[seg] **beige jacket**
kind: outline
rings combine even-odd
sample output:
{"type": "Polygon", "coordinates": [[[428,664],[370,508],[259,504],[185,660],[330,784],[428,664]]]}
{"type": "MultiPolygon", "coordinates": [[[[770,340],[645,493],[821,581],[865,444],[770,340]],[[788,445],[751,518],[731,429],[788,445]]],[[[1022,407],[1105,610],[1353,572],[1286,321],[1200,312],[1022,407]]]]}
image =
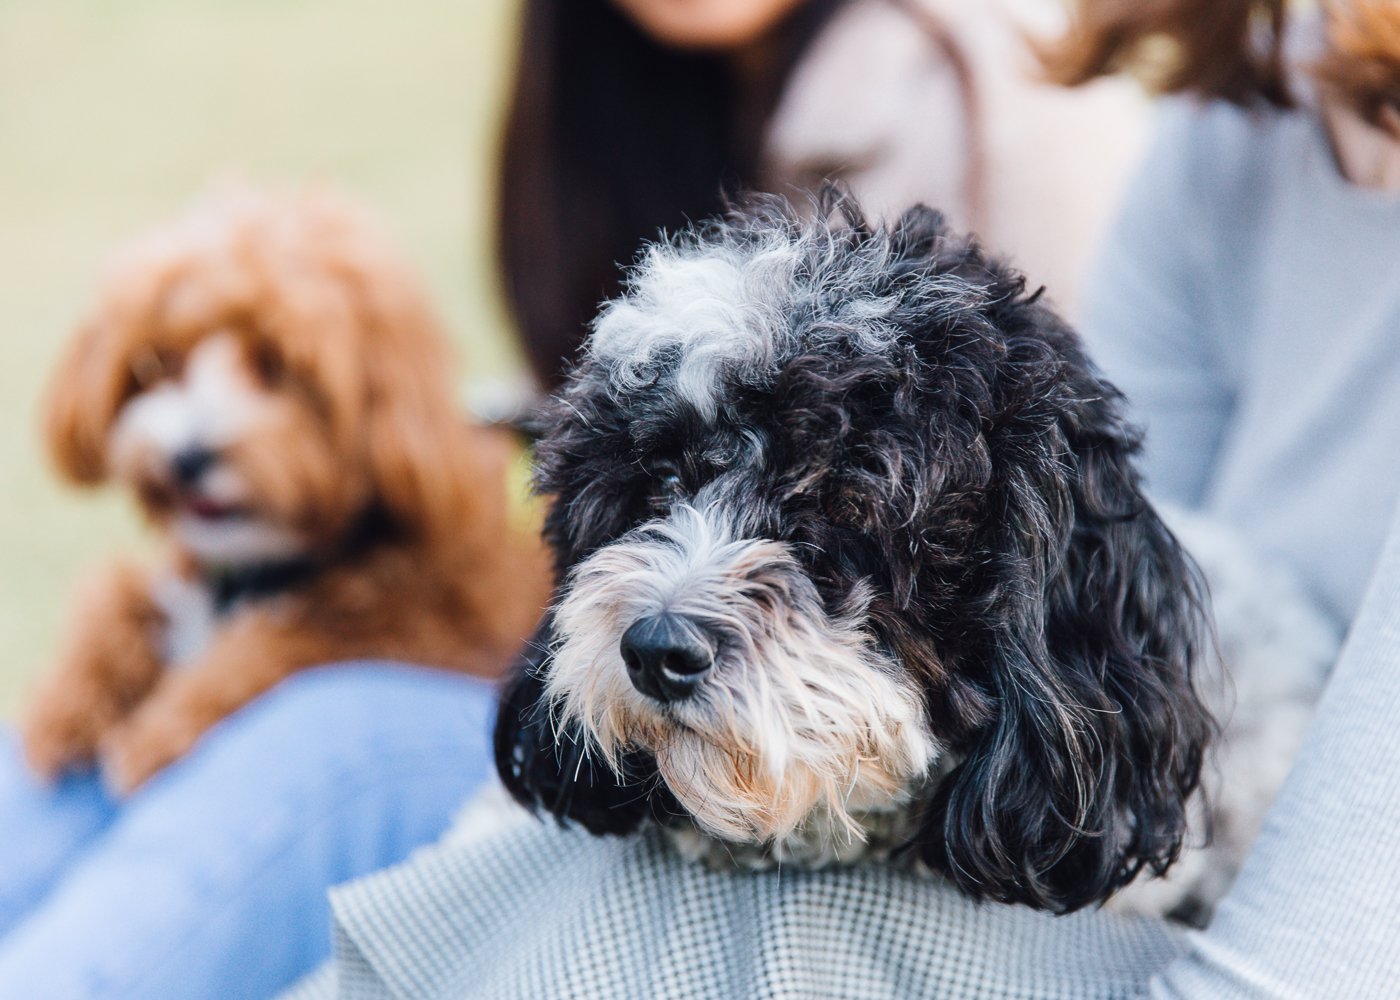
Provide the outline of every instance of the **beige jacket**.
{"type": "Polygon", "coordinates": [[[1049,38],[1063,22],[1057,0],[852,0],[823,31],[791,78],[770,126],[763,160],[769,185],[813,189],[828,175],[846,179],[872,215],[889,216],[920,200],[943,210],[958,228],[975,228],[991,249],[1011,256],[1073,318],[1078,283],[1146,140],[1148,102],[1134,83],[1108,80],[1072,92],[1038,82],[1025,32],[1049,38]],[[984,159],[982,210],[974,220],[966,195],[968,149],[962,92],[949,60],[911,8],[916,5],[943,24],[966,55],[975,83],[984,159]]]}

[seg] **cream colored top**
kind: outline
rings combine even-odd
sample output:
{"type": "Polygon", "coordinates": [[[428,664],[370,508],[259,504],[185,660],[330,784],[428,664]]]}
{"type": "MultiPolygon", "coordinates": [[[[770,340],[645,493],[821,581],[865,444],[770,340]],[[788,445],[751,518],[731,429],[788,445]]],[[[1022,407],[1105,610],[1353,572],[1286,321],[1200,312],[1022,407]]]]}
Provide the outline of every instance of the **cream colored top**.
{"type": "Polygon", "coordinates": [[[985,146],[985,212],[974,226],[990,249],[1010,255],[1072,318],[1079,279],[1116,207],[1127,177],[1146,142],[1148,103],[1136,84],[1116,79],[1069,91],[1039,81],[1025,33],[1050,37],[1062,23],[1061,7],[1053,0],[853,0],[826,27],[792,77],[771,124],[764,158],[771,185],[813,189],[828,175],[846,180],[871,213],[889,217],[920,200],[944,211],[958,228],[974,228],[963,185],[968,157],[961,90],[947,58],[909,7],[916,4],[947,27],[972,64],[985,146]]]}

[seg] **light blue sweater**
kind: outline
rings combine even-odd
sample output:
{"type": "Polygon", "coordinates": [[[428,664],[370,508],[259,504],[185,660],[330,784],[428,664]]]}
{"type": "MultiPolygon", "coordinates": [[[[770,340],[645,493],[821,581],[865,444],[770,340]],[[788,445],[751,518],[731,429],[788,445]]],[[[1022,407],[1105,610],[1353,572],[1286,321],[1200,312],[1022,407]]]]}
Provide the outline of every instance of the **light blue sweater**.
{"type": "Polygon", "coordinates": [[[1400,492],[1400,198],[1352,186],[1340,176],[1319,118],[1311,113],[1249,113],[1230,107],[1168,102],[1155,145],[1132,189],[1087,293],[1085,332],[1097,359],[1129,398],[1146,430],[1149,483],[1159,495],[1215,513],[1265,549],[1289,560],[1320,600],[1353,629],[1297,764],[1241,877],[1208,932],[1190,937],[1192,952],[1152,982],[1152,995],[1165,998],[1374,998],[1400,997],[1400,519],[1392,519],[1400,492]]]}
{"type": "Polygon", "coordinates": [[[1400,489],[1400,198],[1352,186],[1339,175],[1319,117],[1308,113],[1247,113],[1226,105],[1203,108],[1169,101],[1154,149],[1133,186],[1086,295],[1084,331],[1096,359],[1126,393],[1146,431],[1149,484],[1160,497],[1207,510],[1239,528],[1258,548],[1291,561],[1318,600],[1344,623],[1354,617],[1400,489]]]}

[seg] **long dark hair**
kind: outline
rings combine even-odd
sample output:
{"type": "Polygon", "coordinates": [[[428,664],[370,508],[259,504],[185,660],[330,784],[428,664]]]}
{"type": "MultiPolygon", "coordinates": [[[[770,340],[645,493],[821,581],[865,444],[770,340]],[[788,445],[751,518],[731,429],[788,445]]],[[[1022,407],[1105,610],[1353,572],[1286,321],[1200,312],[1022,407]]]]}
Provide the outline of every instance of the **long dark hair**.
{"type": "Polygon", "coordinates": [[[725,54],[681,52],[655,42],[607,0],[526,0],[512,101],[506,124],[498,201],[497,240],[505,292],[533,371],[544,387],[554,387],[573,356],[599,301],[618,292],[618,264],[630,262],[641,241],[721,210],[724,193],[756,184],[763,131],[794,65],[843,0],[808,0],[777,29],[762,85],[740,92],[725,54]]]}

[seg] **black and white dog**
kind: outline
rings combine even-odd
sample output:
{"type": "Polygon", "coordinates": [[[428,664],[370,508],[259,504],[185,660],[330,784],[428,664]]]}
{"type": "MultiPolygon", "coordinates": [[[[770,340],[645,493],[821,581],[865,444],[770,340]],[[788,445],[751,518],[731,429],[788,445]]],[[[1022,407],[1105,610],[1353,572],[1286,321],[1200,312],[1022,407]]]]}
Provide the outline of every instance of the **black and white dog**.
{"type": "Polygon", "coordinates": [[[649,821],[667,825],[682,849],[726,862],[820,864],[894,855],[917,859],[972,895],[1063,912],[1103,900],[1143,872],[1162,874],[1180,853],[1215,726],[1195,675],[1207,637],[1199,572],[1144,496],[1133,462],[1139,443],[1116,390],[1097,373],[1073,332],[1009,269],[918,207],[890,226],[870,226],[849,199],[829,193],[813,219],[769,199],[645,249],[623,296],[603,306],[583,361],[553,405],[538,453],[538,486],[553,498],[547,529],[562,580],[549,621],[502,703],[495,743],[501,777],[518,801],[598,833],[626,833],[649,821]]]}

